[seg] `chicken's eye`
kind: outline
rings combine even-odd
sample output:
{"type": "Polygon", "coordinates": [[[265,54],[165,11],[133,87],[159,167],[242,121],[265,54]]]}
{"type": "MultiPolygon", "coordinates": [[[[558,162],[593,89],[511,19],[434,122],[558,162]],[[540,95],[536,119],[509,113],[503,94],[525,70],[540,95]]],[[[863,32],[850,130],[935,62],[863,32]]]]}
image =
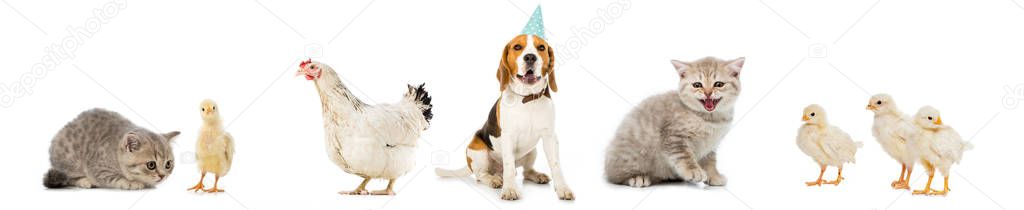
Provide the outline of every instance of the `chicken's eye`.
{"type": "Polygon", "coordinates": [[[156,162],[154,161],[148,161],[146,165],[149,170],[155,170],[156,168],[156,162]]]}
{"type": "Polygon", "coordinates": [[[882,100],[881,102],[880,100],[876,102],[877,105],[881,105],[882,104],[882,100]]]}
{"type": "Polygon", "coordinates": [[[211,110],[215,111],[217,108],[218,107],[212,107],[211,110]]]}
{"type": "Polygon", "coordinates": [[[810,113],[810,116],[813,117],[815,116],[815,113],[810,113]]]}
{"type": "Polygon", "coordinates": [[[930,116],[926,118],[929,120],[933,120],[934,119],[930,116]]]}
{"type": "Polygon", "coordinates": [[[168,160],[165,165],[165,169],[171,169],[173,166],[173,160],[168,160]]]}
{"type": "Polygon", "coordinates": [[[722,87],[726,84],[725,83],[718,81],[714,83],[714,87],[722,87]]]}
{"type": "Polygon", "coordinates": [[[207,110],[205,108],[201,108],[201,111],[204,112],[207,110]]]}
{"type": "Polygon", "coordinates": [[[522,48],[522,46],[517,44],[518,45],[516,45],[512,48],[517,51],[521,50],[522,48]]]}
{"type": "Polygon", "coordinates": [[[542,51],[546,50],[546,46],[545,45],[541,45],[538,47],[538,51],[542,51]]]}
{"type": "Polygon", "coordinates": [[[692,87],[697,88],[701,88],[703,87],[702,83],[698,82],[694,82],[696,83],[692,83],[692,87]]]}

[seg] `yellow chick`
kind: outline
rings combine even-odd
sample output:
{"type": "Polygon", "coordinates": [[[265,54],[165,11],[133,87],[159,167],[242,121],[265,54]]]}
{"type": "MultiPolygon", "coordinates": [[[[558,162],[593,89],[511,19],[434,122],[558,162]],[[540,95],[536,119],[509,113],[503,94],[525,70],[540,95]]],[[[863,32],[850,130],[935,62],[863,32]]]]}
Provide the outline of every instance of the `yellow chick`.
{"type": "Polygon", "coordinates": [[[196,156],[197,164],[201,173],[201,177],[198,184],[191,188],[187,189],[196,192],[202,190],[209,193],[224,192],[223,188],[218,190],[217,186],[219,179],[227,174],[231,167],[234,153],[234,148],[233,139],[229,133],[224,131],[216,103],[210,99],[206,99],[201,104],[201,116],[205,123],[201,126],[196,146],[196,156]],[[215,182],[213,188],[209,189],[204,189],[203,181],[207,173],[213,173],[215,176],[215,182]]]}
{"type": "Polygon", "coordinates": [[[823,184],[831,184],[838,185],[845,178],[841,177],[844,163],[854,163],[857,150],[862,146],[862,142],[854,142],[848,134],[837,127],[829,124],[827,120],[825,110],[817,104],[813,104],[808,106],[804,109],[802,119],[805,123],[799,130],[796,142],[799,148],[806,154],[815,160],[820,165],[820,172],[816,181],[807,182],[806,186],[820,186],[823,184]],[[825,181],[821,178],[826,170],[827,166],[834,166],[838,168],[838,175],[835,181],[825,181]]]}
{"type": "Polygon", "coordinates": [[[949,184],[949,179],[950,167],[954,164],[959,163],[962,158],[965,151],[973,148],[973,145],[963,140],[959,134],[950,126],[943,124],[939,111],[931,106],[926,106],[921,108],[914,117],[914,122],[919,129],[918,135],[909,143],[915,157],[919,157],[921,165],[924,166],[928,173],[928,179],[925,187],[921,190],[914,190],[913,195],[933,195],[944,196],[950,191],[949,184]],[[939,170],[944,176],[944,187],[941,191],[932,189],[931,185],[936,170],[939,170]]]}

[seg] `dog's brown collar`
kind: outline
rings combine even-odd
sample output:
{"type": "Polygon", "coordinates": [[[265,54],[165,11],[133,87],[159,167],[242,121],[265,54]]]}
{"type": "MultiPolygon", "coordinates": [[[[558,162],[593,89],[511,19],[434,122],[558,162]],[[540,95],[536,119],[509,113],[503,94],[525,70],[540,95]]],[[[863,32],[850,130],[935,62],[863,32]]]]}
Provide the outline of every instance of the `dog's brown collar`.
{"type": "Polygon", "coordinates": [[[543,97],[547,97],[550,98],[550,93],[548,88],[546,88],[541,91],[541,92],[534,94],[528,95],[523,97],[522,103],[525,104],[534,100],[539,99],[543,97]]]}

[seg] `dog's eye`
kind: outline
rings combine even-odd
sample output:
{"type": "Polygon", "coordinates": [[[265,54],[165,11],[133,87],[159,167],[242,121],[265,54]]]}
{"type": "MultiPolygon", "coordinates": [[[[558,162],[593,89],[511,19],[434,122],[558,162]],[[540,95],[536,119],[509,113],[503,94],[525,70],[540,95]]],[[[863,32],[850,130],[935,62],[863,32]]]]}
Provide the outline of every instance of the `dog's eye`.
{"type": "Polygon", "coordinates": [[[698,82],[696,82],[691,85],[695,88],[701,88],[703,87],[702,83],[698,82]]]}
{"type": "Polygon", "coordinates": [[[521,50],[522,48],[522,46],[517,44],[518,45],[516,45],[512,48],[517,51],[521,50]]]}
{"type": "Polygon", "coordinates": [[[714,87],[722,87],[726,84],[724,83],[719,81],[714,83],[714,87]]]}
{"type": "Polygon", "coordinates": [[[148,161],[146,165],[149,170],[155,170],[156,168],[156,162],[154,161],[148,161]]]}
{"type": "Polygon", "coordinates": [[[546,50],[546,46],[545,45],[541,45],[538,47],[538,51],[542,51],[546,50]]]}

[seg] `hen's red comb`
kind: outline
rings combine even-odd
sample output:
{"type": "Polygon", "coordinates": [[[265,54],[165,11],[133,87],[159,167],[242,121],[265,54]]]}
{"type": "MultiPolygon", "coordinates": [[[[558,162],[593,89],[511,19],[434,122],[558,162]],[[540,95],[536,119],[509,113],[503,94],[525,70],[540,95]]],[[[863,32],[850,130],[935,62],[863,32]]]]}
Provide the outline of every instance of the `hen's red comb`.
{"type": "Polygon", "coordinates": [[[302,61],[300,64],[300,68],[305,68],[306,65],[312,63],[311,59],[306,60],[308,61],[302,61]]]}

